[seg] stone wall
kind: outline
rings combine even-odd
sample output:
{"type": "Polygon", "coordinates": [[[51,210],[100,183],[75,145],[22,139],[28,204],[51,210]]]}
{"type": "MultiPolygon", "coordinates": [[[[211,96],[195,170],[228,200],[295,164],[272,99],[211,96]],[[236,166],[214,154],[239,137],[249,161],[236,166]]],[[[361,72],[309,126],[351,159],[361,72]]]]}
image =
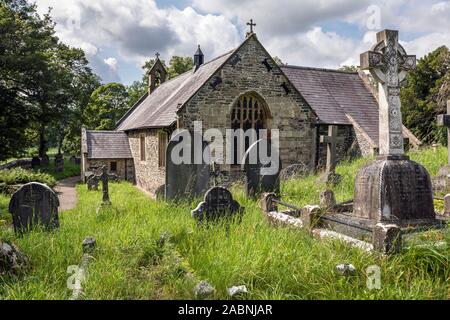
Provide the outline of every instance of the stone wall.
{"type": "Polygon", "coordinates": [[[95,172],[100,174],[100,169],[105,165],[108,169],[108,173],[118,175],[119,179],[128,181],[134,184],[134,178],[135,174],[134,169],[134,164],[132,159],[124,160],[126,159],[87,159],[86,164],[86,172],[95,172]],[[115,172],[111,171],[111,163],[116,161],[117,165],[117,171],[115,172]]]}
{"type": "Polygon", "coordinates": [[[158,189],[165,185],[165,167],[159,167],[159,151],[158,130],[152,130],[133,131],[128,134],[130,147],[134,159],[135,175],[135,180],[137,185],[143,189],[155,195],[158,189]],[[141,162],[140,147],[140,139],[141,135],[145,135],[146,155],[146,160],[141,162]]]}
{"type": "Polygon", "coordinates": [[[200,89],[179,113],[179,127],[193,130],[193,121],[203,121],[203,129],[218,128],[225,136],[226,129],[231,129],[231,112],[240,96],[247,93],[255,93],[265,101],[273,118],[269,123],[269,129],[280,129],[280,150],[283,167],[301,162],[307,165],[311,171],[314,170],[316,159],[316,141],[315,116],[313,112],[301,96],[290,83],[259,42],[253,36],[235,53],[240,59],[230,59],[238,62],[233,64],[230,60],[220,69],[216,73],[212,78],[218,77],[222,78],[222,83],[214,89],[211,85],[212,80],[200,89]],[[265,59],[270,65],[271,71],[262,63],[265,59]],[[284,90],[283,85],[287,87],[288,93],[284,90]]]}

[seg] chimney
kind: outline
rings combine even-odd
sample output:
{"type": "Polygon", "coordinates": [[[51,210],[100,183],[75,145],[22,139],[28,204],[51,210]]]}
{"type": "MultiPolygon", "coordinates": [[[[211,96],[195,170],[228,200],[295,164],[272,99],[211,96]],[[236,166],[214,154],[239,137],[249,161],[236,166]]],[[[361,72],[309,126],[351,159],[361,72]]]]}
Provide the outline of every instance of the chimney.
{"type": "Polygon", "coordinates": [[[202,64],[204,64],[204,55],[200,47],[200,45],[198,45],[198,49],[194,56],[194,64],[195,70],[199,70],[198,69],[202,64]]]}

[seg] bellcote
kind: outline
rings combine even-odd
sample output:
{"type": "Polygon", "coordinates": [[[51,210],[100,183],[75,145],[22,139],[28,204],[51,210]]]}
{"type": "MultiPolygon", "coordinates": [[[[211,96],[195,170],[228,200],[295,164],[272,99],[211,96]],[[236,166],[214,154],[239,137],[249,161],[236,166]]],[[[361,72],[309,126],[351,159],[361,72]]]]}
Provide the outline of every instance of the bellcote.
{"type": "Polygon", "coordinates": [[[167,72],[163,64],[159,58],[159,53],[157,53],[155,62],[152,68],[150,69],[149,74],[149,94],[151,94],[155,89],[166,81],[167,76],[167,72]]]}

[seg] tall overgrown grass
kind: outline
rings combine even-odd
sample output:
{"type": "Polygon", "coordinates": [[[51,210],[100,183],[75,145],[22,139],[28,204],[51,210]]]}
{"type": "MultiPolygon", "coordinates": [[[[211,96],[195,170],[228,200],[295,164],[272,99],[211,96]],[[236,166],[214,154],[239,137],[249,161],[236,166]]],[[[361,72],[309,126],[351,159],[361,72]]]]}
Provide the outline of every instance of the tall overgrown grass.
{"type": "MultiPolygon", "coordinates": [[[[94,236],[97,240],[97,249],[84,286],[84,299],[194,299],[193,288],[201,280],[208,280],[216,289],[215,299],[227,299],[226,288],[237,285],[246,285],[249,290],[247,299],[450,299],[450,247],[414,248],[390,258],[364,252],[335,241],[315,241],[304,231],[271,227],[260,210],[258,203],[245,197],[241,188],[233,188],[235,199],[247,209],[242,222],[198,227],[189,214],[195,203],[168,204],[151,200],[130,184],[111,184],[112,207],[96,213],[101,197],[101,192],[88,192],[85,186],[78,186],[79,202],[76,209],[61,214],[61,229],[51,233],[36,231],[21,238],[15,236],[11,228],[2,227],[0,238],[12,241],[31,259],[31,270],[18,279],[4,278],[0,280],[0,299],[69,299],[72,293],[67,287],[67,267],[80,263],[82,255],[81,243],[86,236],[94,236]],[[382,283],[381,290],[368,290],[366,270],[371,265],[380,265],[382,283]],[[335,266],[342,263],[352,263],[358,271],[355,277],[344,278],[334,272],[335,266]],[[161,234],[170,234],[165,245],[161,243],[161,234]]],[[[287,201],[296,201],[299,205],[317,203],[321,187],[316,185],[316,177],[309,177],[300,181],[286,183],[282,189],[287,201]]],[[[352,182],[357,170],[367,160],[360,160],[340,167],[339,172],[344,176],[343,184],[352,182]]],[[[341,186],[336,189],[339,199],[344,200],[352,196],[352,186],[341,186]]],[[[439,233],[439,239],[450,241],[448,233],[439,233]]]]}

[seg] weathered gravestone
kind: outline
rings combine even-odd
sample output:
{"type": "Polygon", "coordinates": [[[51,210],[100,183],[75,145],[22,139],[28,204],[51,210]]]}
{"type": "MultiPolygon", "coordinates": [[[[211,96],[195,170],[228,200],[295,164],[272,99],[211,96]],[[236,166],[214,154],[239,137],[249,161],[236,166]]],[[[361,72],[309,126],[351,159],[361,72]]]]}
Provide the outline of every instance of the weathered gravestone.
{"type": "Polygon", "coordinates": [[[212,221],[237,215],[241,217],[244,212],[244,208],[242,208],[238,202],[234,200],[230,191],[222,187],[214,187],[207,192],[204,199],[204,202],[200,203],[196,209],[192,211],[192,216],[197,220],[199,224],[203,223],[205,221],[212,221]]]}
{"type": "Polygon", "coordinates": [[[440,191],[444,190],[448,192],[449,183],[450,167],[450,99],[447,103],[447,114],[443,115],[439,115],[437,121],[438,126],[447,128],[448,144],[448,164],[440,169],[438,173],[437,178],[435,181],[435,188],[440,191]]]}
{"type": "Polygon", "coordinates": [[[19,276],[28,266],[29,262],[29,258],[19,251],[19,250],[14,244],[0,241],[0,276],[9,275],[19,276]]]}
{"type": "Polygon", "coordinates": [[[88,177],[87,182],[87,186],[89,191],[98,191],[99,189],[99,178],[94,174],[92,174],[88,177]]]}
{"type": "Polygon", "coordinates": [[[41,161],[39,157],[33,157],[31,162],[31,166],[34,170],[35,169],[41,165],[41,161]]]}
{"type": "Polygon", "coordinates": [[[55,170],[58,174],[59,173],[64,171],[64,158],[62,154],[57,154],[55,157],[55,170]]]}
{"type": "Polygon", "coordinates": [[[318,181],[329,184],[333,186],[339,184],[341,180],[341,176],[335,173],[337,162],[337,143],[341,140],[338,136],[338,126],[330,125],[328,129],[328,136],[320,136],[320,142],[327,145],[327,156],[326,169],[325,174],[318,181]]]}
{"type": "Polygon", "coordinates": [[[279,195],[280,191],[280,174],[282,167],[280,156],[277,148],[273,148],[271,143],[269,141],[262,139],[250,146],[245,155],[244,162],[244,168],[246,176],[245,190],[248,197],[255,197],[263,193],[268,193],[272,192],[279,195]]]}
{"type": "Polygon", "coordinates": [[[355,184],[354,215],[360,218],[368,219],[377,225],[374,234],[374,248],[384,252],[389,248],[380,248],[391,235],[394,226],[404,227],[436,223],[436,217],[433,204],[433,195],[430,176],[424,167],[410,160],[404,153],[403,129],[401,112],[400,91],[400,83],[405,78],[408,71],[414,69],[416,65],[416,57],[407,55],[405,51],[398,41],[398,31],[390,30],[385,30],[377,34],[378,43],[368,52],[361,55],[361,68],[369,71],[379,83],[379,106],[380,156],[374,161],[365,166],[357,175],[355,184]]]}
{"type": "Polygon", "coordinates": [[[59,200],[55,192],[46,185],[38,183],[30,183],[23,186],[13,195],[9,205],[9,211],[13,217],[13,223],[15,231],[20,234],[29,231],[34,227],[38,225],[42,226],[47,229],[51,230],[59,227],[58,209],[59,205],[59,200]]]}
{"type": "Polygon", "coordinates": [[[209,147],[200,134],[183,131],[174,136],[168,144],[166,155],[166,173],[165,196],[166,200],[176,200],[182,198],[189,198],[201,196],[208,190],[210,182],[211,164],[209,147]]]}
{"type": "Polygon", "coordinates": [[[280,174],[280,179],[283,180],[297,179],[305,177],[309,175],[311,171],[310,170],[304,163],[298,163],[289,166],[283,169],[282,170],[280,174]]]}

